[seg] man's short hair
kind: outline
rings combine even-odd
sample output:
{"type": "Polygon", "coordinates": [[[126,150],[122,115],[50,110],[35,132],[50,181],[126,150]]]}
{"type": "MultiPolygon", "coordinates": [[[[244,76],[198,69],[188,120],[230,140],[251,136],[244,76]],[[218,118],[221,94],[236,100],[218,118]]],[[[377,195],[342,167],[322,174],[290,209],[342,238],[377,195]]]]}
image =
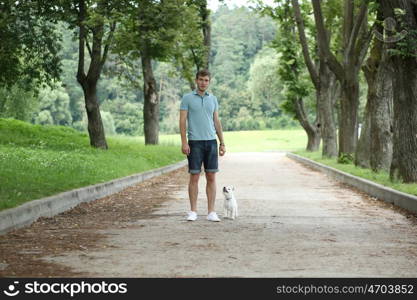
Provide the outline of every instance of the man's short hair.
{"type": "Polygon", "coordinates": [[[211,80],[211,75],[209,71],[205,69],[201,70],[199,70],[196,74],[196,79],[200,78],[198,77],[203,77],[208,76],[211,80]]]}

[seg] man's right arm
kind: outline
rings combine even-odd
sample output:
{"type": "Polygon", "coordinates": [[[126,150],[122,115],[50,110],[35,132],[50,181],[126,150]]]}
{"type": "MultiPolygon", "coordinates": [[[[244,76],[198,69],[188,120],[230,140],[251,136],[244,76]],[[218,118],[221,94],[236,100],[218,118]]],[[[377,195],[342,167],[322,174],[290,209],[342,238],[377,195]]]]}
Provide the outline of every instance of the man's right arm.
{"type": "Polygon", "coordinates": [[[188,111],[186,110],[180,110],[180,116],[179,125],[181,137],[182,147],[182,153],[186,155],[189,155],[190,151],[186,136],[186,124],[188,113],[188,111]]]}

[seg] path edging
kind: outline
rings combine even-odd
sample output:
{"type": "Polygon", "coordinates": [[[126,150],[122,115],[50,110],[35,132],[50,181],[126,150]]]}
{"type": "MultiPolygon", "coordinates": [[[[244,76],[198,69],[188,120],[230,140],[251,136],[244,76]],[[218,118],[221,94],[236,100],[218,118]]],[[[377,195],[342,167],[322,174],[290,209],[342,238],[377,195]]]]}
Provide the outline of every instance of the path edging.
{"type": "Polygon", "coordinates": [[[287,153],[287,157],[323,172],[341,182],[354,187],[370,195],[389,203],[396,205],[414,213],[417,213],[417,197],[413,195],[398,191],[379,184],[347,173],[325,165],[292,153],[287,153]]]}
{"type": "Polygon", "coordinates": [[[0,212],[0,235],[15,229],[30,225],[40,217],[51,217],[74,207],[83,202],[89,202],[118,192],[126,188],[156,176],[181,168],[187,164],[187,159],[177,163],[156,169],[116,179],[103,183],[88,186],[68,191],[55,195],[27,202],[17,207],[11,208],[0,212]]]}

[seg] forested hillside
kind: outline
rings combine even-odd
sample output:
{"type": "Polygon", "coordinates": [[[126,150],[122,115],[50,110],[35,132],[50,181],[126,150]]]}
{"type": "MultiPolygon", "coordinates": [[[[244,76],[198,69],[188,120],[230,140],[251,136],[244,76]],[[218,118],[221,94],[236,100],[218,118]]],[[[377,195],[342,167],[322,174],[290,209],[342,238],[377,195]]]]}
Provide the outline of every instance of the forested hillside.
{"type": "MultiPolygon", "coordinates": [[[[211,16],[212,28],[212,46],[210,58],[210,69],[213,75],[211,90],[218,98],[221,106],[220,115],[225,130],[236,130],[292,127],[298,125],[290,116],[284,115],[280,105],[283,100],[281,94],[282,87],[277,76],[278,57],[275,51],[268,47],[271,41],[276,38],[276,26],[270,17],[262,17],[245,7],[230,9],[226,6],[222,6],[211,16]]],[[[4,88],[0,89],[0,117],[10,117],[38,124],[49,124],[69,126],[81,131],[87,131],[87,119],[82,88],[76,80],[78,57],[78,45],[77,36],[63,21],[55,26],[56,35],[62,37],[59,55],[62,63],[62,72],[59,80],[51,87],[45,85],[36,93],[18,81],[9,92],[4,88]]],[[[115,53],[110,55],[98,82],[97,97],[100,104],[101,114],[106,134],[143,135],[143,84],[142,69],[140,63],[133,67],[124,67],[115,53]]],[[[191,89],[178,68],[174,63],[154,60],[154,71],[161,105],[160,110],[160,132],[165,133],[178,133],[178,107],[182,95],[191,89]]]]}

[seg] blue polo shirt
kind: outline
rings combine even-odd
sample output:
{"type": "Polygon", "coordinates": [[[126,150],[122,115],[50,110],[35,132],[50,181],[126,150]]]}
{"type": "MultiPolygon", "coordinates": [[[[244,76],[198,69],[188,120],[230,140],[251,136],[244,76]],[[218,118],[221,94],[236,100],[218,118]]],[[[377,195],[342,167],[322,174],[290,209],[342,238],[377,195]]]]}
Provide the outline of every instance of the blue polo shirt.
{"type": "Polygon", "coordinates": [[[218,103],[217,98],[213,95],[205,91],[204,97],[199,95],[195,89],[193,92],[183,95],[180,106],[180,110],[184,110],[188,111],[187,120],[188,124],[187,128],[188,134],[188,140],[211,140],[216,139],[216,133],[213,116],[215,111],[218,111],[218,103]]]}

